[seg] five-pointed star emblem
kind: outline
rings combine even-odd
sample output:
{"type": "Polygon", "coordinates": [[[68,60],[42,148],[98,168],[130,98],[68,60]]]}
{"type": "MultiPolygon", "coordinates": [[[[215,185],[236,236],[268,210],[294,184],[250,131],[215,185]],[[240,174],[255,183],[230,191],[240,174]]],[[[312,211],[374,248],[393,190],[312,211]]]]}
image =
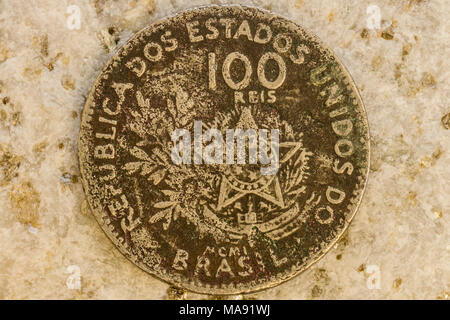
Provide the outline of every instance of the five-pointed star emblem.
{"type": "MultiPolygon", "coordinates": [[[[234,184],[225,176],[222,177],[217,207],[219,211],[232,204],[239,199],[249,194],[253,194],[280,207],[284,207],[284,201],[278,177],[275,175],[274,177],[267,176],[269,183],[260,188],[245,190],[241,187],[234,184]]],[[[280,166],[285,163],[301,149],[301,142],[283,142],[279,144],[280,153],[282,154],[280,161],[280,166]]]]}

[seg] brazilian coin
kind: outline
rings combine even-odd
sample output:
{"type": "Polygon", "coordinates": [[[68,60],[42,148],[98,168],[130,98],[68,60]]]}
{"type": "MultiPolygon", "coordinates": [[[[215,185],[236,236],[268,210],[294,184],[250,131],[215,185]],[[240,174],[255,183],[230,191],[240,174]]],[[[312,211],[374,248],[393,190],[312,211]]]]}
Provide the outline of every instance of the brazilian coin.
{"type": "Polygon", "coordinates": [[[351,77],[336,56],[313,35],[287,19],[259,9],[240,6],[209,6],[189,10],[155,23],[137,33],[112,57],[96,80],[84,107],[79,139],[79,158],[84,190],[91,209],[102,229],[124,255],[143,270],[173,285],[199,293],[224,295],[252,292],[274,286],[295,276],[319,259],[336,243],[354,216],[362,197],[368,174],[369,152],[369,131],[363,103],[351,77]]]}

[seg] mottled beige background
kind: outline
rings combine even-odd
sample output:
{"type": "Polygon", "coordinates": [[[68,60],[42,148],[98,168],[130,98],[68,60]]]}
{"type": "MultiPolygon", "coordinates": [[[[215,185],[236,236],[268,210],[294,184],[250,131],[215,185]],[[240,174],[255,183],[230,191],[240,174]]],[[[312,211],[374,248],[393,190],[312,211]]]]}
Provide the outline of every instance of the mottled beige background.
{"type": "MultiPolygon", "coordinates": [[[[295,299],[352,298],[448,299],[450,291],[450,155],[450,65],[449,61],[450,3],[445,0],[330,0],[326,1],[304,0],[255,0],[242,3],[258,6],[286,16],[315,33],[337,53],[354,77],[366,105],[372,137],[371,176],[361,207],[344,238],[318,263],[296,278],[280,286],[243,298],[295,299]],[[377,16],[369,5],[378,5],[381,16],[380,29],[368,29],[368,18],[377,16]]],[[[135,267],[116,250],[85,207],[77,163],[77,139],[81,109],[94,79],[117,47],[138,30],[157,19],[195,5],[229,1],[151,0],[0,0],[0,299],[68,299],[207,298],[199,295],[179,293],[135,267]],[[77,5],[81,14],[80,30],[72,29],[75,9],[77,5]],[[79,290],[76,282],[78,271],[81,278],[79,290]]]]}

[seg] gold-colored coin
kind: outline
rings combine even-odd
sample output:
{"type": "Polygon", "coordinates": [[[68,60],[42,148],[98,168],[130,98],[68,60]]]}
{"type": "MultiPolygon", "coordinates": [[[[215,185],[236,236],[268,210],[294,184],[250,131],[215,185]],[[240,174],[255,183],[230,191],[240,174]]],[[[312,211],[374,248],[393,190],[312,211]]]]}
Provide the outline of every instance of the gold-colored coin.
{"type": "Polygon", "coordinates": [[[297,275],[325,254],[344,232],[356,212],[367,180],[369,156],[369,132],[363,104],[351,77],[333,53],[314,36],[289,20],[259,9],[239,6],[212,6],[190,10],[158,22],[139,32],[121,48],[106,66],[96,81],[84,108],[79,141],[79,157],[84,189],[91,209],[103,230],[125,256],[144,270],[171,284],[200,293],[217,294],[246,293],[274,286],[297,275]]]}

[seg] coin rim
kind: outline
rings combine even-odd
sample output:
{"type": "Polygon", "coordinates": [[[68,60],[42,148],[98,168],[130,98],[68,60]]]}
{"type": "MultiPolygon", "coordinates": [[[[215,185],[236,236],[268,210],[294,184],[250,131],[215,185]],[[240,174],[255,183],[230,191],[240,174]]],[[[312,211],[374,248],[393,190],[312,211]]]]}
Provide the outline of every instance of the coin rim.
{"type": "Polygon", "coordinates": [[[371,137],[367,114],[364,103],[354,80],[346,67],[332,49],[323,43],[321,39],[314,33],[306,29],[289,18],[281,14],[270,11],[266,9],[249,5],[225,4],[215,5],[217,4],[210,5],[194,6],[187,9],[183,9],[157,19],[149,25],[132,34],[123,45],[115,50],[94,81],[82,110],[78,140],[78,162],[82,183],[83,190],[90,210],[95,217],[97,222],[102,230],[119,251],[131,262],[138,267],[152,276],[170,285],[182,288],[199,294],[218,295],[236,295],[253,293],[275,287],[301,274],[325,256],[335,245],[341,238],[348,228],[359,209],[366,190],[369,179],[371,154],[370,141],[371,137]],[[341,68],[343,73],[348,77],[359,106],[363,121],[362,121],[367,131],[367,135],[365,144],[367,148],[367,167],[366,171],[362,173],[364,180],[358,183],[362,188],[357,203],[353,205],[353,211],[349,218],[345,218],[346,221],[341,231],[332,241],[328,243],[327,248],[314,258],[306,265],[299,269],[286,275],[286,273],[280,274],[276,280],[268,280],[263,283],[252,286],[248,285],[248,288],[238,288],[235,286],[224,287],[204,286],[198,285],[193,281],[186,283],[180,282],[170,278],[162,269],[159,275],[156,270],[151,270],[143,263],[137,260],[118,239],[103,218],[104,215],[93,210],[91,204],[92,198],[88,192],[89,189],[82,164],[81,163],[85,156],[84,155],[88,150],[87,146],[82,143],[82,136],[85,135],[82,130],[83,125],[88,123],[86,120],[96,90],[104,73],[114,60],[127,45],[140,34],[144,33],[148,30],[154,28],[168,20],[187,13],[199,10],[205,11],[211,8],[228,8],[240,10],[245,9],[255,10],[275,18],[281,18],[293,24],[315,41],[317,45],[326,50],[329,55],[332,56],[341,68]]]}

